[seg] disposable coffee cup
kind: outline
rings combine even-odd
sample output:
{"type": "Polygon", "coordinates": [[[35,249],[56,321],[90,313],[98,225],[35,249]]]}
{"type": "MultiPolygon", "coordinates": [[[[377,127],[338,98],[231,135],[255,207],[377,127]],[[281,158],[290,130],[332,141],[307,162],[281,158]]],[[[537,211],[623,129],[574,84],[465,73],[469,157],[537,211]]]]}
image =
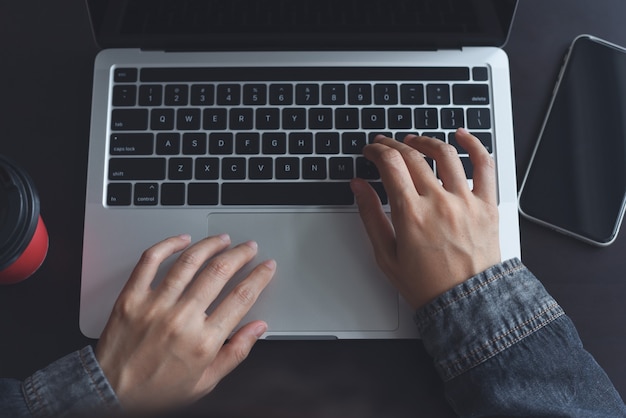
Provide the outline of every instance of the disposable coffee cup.
{"type": "Polygon", "coordinates": [[[42,265],[48,250],[48,234],[40,213],[40,207],[39,198],[30,176],[23,169],[7,158],[0,154],[0,284],[11,284],[20,282],[31,276],[42,265]]]}

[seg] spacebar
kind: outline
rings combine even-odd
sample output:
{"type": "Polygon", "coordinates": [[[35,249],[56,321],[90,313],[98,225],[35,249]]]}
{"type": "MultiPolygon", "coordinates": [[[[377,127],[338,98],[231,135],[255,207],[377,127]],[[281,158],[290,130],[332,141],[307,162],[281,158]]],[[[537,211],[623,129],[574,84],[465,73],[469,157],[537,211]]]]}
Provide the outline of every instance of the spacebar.
{"type": "Polygon", "coordinates": [[[314,182],[282,183],[278,182],[266,183],[249,182],[245,183],[222,183],[222,205],[354,205],[354,196],[350,188],[350,182],[314,182]]]}

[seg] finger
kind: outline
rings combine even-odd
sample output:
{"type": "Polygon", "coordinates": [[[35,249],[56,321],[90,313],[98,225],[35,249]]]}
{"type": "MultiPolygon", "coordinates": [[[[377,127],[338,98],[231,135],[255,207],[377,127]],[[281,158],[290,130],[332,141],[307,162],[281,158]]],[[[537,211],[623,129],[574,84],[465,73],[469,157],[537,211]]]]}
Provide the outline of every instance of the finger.
{"type": "Polygon", "coordinates": [[[181,254],[163,280],[158,286],[156,290],[157,296],[164,303],[170,304],[176,302],[203,264],[209,259],[225,249],[230,243],[230,237],[225,234],[216,236],[208,237],[198,242],[190,247],[181,254]]]}
{"type": "Polygon", "coordinates": [[[392,212],[401,211],[407,202],[412,202],[419,197],[408,168],[401,153],[396,149],[386,144],[378,142],[379,135],[375,143],[367,145],[363,151],[363,155],[377,167],[387,194],[392,212]]]}
{"type": "Polygon", "coordinates": [[[214,311],[211,315],[206,318],[206,323],[209,328],[215,330],[219,330],[219,334],[215,335],[216,341],[224,341],[232,331],[240,322],[256,301],[261,292],[265,288],[272,278],[276,270],[276,262],[273,260],[268,260],[256,266],[252,272],[240,283],[232,290],[214,311]]]}
{"type": "Polygon", "coordinates": [[[372,187],[366,181],[357,178],[352,180],[351,185],[365,230],[372,244],[375,256],[379,266],[384,269],[395,257],[396,252],[395,249],[396,244],[393,226],[383,210],[379,197],[372,187]]]}
{"type": "Polygon", "coordinates": [[[141,290],[144,291],[150,288],[150,286],[159,268],[163,261],[172,255],[182,250],[188,246],[191,240],[190,235],[182,235],[168,238],[156,244],[143,252],[130,277],[122,292],[141,290]]]}
{"type": "Polygon", "coordinates": [[[232,371],[247,358],[252,348],[268,327],[266,323],[262,321],[254,321],[245,325],[241,328],[232,336],[228,342],[221,347],[216,357],[201,382],[204,389],[205,395],[209,391],[222,379],[232,371]]]}
{"type": "Polygon", "coordinates": [[[226,284],[240,269],[253,259],[257,252],[257,242],[249,241],[238,245],[233,248],[214,257],[197,276],[196,279],[182,298],[183,302],[190,301],[202,312],[208,308],[211,303],[215,300],[226,284]]]}
{"type": "Polygon", "coordinates": [[[466,130],[461,128],[456,131],[456,139],[463,148],[468,151],[473,168],[473,192],[476,196],[485,201],[497,205],[495,162],[485,147],[478,138],[471,134],[466,130]]]}
{"type": "Polygon", "coordinates": [[[440,185],[431,167],[425,159],[425,155],[414,147],[409,144],[417,137],[414,135],[408,135],[403,142],[380,136],[376,138],[376,142],[384,144],[399,151],[401,154],[408,169],[417,192],[421,195],[425,195],[434,188],[440,188],[440,185]]]}
{"type": "Polygon", "coordinates": [[[406,138],[406,143],[434,159],[437,165],[437,173],[442,182],[444,188],[453,193],[469,191],[466,176],[460,159],[456,150],[453,146],[435,138],[410,136],[406,138]]]}

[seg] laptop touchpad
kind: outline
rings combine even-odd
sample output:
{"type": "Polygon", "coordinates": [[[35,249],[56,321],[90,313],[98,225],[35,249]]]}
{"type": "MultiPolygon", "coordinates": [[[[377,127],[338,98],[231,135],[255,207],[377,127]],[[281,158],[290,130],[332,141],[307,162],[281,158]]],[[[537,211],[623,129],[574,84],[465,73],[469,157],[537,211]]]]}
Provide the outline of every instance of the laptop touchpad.
{"type": "Polygon", "coordinates": [[[278,267],[276,275],[243,322],[261,318],[268,322],[270,332],[298,332],[325,333],[335,331],[389,331],[398,328],[398,295],[377,267],[369,241],[357,213],[215,213],[208,216],[210,235],[224,232],[230,234],[234,244],[253,239],[259,244],[259,253],[256,259],[228,284],[229,290],[260,261],[271,258],[277,261],[278,267]]]}

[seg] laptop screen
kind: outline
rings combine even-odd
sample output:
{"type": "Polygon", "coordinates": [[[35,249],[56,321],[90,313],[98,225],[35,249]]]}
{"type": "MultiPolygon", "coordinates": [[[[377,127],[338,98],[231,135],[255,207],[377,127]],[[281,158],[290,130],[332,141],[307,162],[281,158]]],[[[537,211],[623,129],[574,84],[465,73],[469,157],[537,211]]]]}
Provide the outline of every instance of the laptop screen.
{"type": "Polygon", "coordinates": [[[180,50],[339,50],[343,49],[384,50],[400,49],[411,50],[454,48],[465,46],[500,46],[505,44],[518,0],[86,0],[96,41],[101,48],[122,47],[180,50]]]}

